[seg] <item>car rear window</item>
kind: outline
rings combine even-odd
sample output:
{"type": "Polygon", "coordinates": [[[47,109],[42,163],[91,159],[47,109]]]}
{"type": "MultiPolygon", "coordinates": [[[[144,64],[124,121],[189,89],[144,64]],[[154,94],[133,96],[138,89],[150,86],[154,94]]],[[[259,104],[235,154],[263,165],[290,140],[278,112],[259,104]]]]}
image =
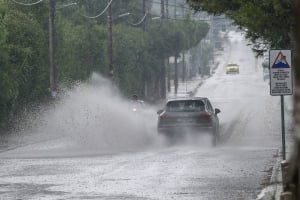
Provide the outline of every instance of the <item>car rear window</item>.
{"type": "Polygon", "coordinates": [[[228,64],[228,66],[237,66],[237,64],[228,64]]]}
{"type": "Polygon", "coordinates": [[[195,112],[204,111],[205,107],[205,105],[203,101],[199,100],[178,100],[176,101],[172,101],[168,102],[166,106],[166,110],[169,112],[195,112]]]}

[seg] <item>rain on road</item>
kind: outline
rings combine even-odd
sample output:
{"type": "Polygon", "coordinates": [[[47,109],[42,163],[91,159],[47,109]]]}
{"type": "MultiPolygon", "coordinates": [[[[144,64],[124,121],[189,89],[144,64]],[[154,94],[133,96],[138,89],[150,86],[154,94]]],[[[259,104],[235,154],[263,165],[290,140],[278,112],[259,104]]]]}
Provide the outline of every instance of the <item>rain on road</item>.
{"type": "Polygon", "coordinates": [[[0,199],[49,200],[56,199],[159,199],[163,200],[174,199],[201,199],[205,200],[228,199],[256,199],[261,190],[268,184],[273,167],[278,156],[278,150],[281,144],[279,98],[269,96],[269,84],[263,81],[260,65],[241,33],[230,33],[226,44],[224,54],[224,61],[215,72],[213,76],[207,79],[197,92],[196,96],[205,96],[212,100],[214,107],[220,108],[221,142],[216,148],[210,145],[210,138],[203,136],[196,138],[188,138],[180,143],[170,146],[165,145],[165,141],[156,134],[156,111],[159,107],[150,107],[143,113],[143,117],[129,116],[124,101],[115,93],[113,88],[105,87],[100,87],[98,83],[105,81],[100,77],[94,77],[94,81],[87,85],[82,85],[68,94],[60,104],[40,118],[42,124],[39,128],[35,127],[34,131],[42,135],[53,134],[56,139],[31,144],[0,153],[0,199]],[[234,75],[226,75],[224,63],[236,61],[240,66],[240,74],[234,75]]]}

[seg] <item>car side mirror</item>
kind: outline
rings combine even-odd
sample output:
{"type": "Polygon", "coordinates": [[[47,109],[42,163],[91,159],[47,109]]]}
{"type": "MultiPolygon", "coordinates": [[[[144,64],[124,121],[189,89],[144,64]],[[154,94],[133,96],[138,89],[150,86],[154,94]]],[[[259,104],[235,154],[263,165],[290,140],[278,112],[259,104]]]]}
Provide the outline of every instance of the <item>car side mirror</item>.
{"type": "Polygon", "coordinates": [[[217,108],[215,108],[215,113],[216,115],[221,112],[221,110],[217,108]]]}
{"type": "Polygon", "coordinates": [[[161,109],[157,111],[158,116],[159,115],[165,110],[161,109]]]}

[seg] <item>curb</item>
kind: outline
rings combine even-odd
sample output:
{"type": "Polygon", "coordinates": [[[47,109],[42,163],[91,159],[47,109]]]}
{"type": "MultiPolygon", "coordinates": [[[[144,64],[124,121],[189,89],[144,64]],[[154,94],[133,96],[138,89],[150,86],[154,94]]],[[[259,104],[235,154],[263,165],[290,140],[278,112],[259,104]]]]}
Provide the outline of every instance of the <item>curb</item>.
{"type": "Polygon", "coordinates": [[[280,151],[278,148],[277,153],[277,159],[273,167],[272,168],[272,172],[270,180],[270,184],[263,189],[260,193],[256,199],[257,200],[280,200],[280,196],[282,191],[282,183],[281,164],[282,158],[278,155],[280,155],[280,151]]]}
{"type": "MultiPolygon", "coordinates": [[[[279,156],[277,159],[276,163],[273,169],[271,180],[271,184],[273,184],[275,188],[274,197],[275,200],[280,200],[280,196],[283,190],[282,178],[281,167],[282,158],[279,156]]],[[[278,156],[280,151],[281,150],[278,150],[278,156]]]]}
{"type": "Polygon", "coordinates": [[[199,87],[203,84],[203,83],[202,79],[199,83],[193,90],[188,92],[189,96],[194,97],[194,96],[197,92],[199,87]]]}

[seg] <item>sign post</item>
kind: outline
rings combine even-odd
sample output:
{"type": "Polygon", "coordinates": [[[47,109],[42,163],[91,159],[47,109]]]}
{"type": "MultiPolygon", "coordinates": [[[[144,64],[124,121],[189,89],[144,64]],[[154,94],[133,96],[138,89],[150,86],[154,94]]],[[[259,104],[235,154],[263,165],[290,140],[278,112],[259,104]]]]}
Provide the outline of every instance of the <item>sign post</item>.
{"type": "Polygon", "coordinates": [[[284,112],[284,95],[292,95],[293,93],[292,73],[291,58],[291,50],[270,50],[270,57],[269,61],[270,71],[270,94],[273,96],[281,96],[281,117],[282,139],[282,152],[283,160],[287,159],[286,158],[285,141],[285,135],[284,112]]]}

